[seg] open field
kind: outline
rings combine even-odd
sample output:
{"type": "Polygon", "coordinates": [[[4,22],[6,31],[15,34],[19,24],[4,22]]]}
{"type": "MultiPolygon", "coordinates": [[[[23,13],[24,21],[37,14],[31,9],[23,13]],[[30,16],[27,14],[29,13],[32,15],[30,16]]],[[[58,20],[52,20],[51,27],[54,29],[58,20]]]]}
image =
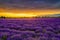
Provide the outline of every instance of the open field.
{"type": "Polygon", "coordinates": [[[12,19],[14,18],[5,18],[7,19],[0,18],[0,40],[60,40],[60,18],[19,18],[21,19],[18,18],[14,19],[16,18],[12,19]]]}

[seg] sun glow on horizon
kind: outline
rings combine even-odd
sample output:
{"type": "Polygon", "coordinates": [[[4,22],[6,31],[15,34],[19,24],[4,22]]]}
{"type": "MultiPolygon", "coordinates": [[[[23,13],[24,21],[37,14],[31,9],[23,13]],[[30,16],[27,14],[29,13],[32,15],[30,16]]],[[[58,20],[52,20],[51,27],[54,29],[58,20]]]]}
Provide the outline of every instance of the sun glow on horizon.
{"type": "MultiPolygon", "coordinates": [[[[54,11],[52,12],[53,11],[29,12],[29,13],[26,13],[26,12],[14,13],[14,12],[0,12],[0,16],[5,16],[5,17],[36,17],[36,16],[39,16],[42,17],[42,16],[46,16],[46,15],[60,14],[60,11],[57,12],[54,12],[54,11]]],[[[28,12],[28,11],[27,11],[28,12]]]]}
{"type": "Polygon", "coordinates": [[[6,13],[8,12],[4,13],[1,13],[0,16],[11,17],[33,17],[38,16],[34,14],[30,14],[22,13],[15,13],[17,14],[11,13],[6,13]]]}

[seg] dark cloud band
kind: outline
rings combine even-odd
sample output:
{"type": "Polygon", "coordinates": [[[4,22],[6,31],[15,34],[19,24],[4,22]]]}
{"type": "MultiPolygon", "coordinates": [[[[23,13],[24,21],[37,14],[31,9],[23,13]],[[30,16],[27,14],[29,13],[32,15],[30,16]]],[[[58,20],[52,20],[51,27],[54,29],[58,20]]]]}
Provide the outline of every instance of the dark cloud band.
{"type": "Polygon", "coordinates": [[[60,0],[0,0],[0,7],[13,8],[15,8],[20,9],[18,8],[23,9],[60,9],[60,0]]]}

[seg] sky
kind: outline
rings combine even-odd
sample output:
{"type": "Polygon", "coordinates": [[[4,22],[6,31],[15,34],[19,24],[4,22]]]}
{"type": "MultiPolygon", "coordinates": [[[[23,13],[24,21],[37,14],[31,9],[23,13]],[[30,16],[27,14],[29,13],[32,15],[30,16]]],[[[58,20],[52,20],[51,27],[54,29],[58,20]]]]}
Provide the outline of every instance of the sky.
{"type": "Polygon", "coordinates": [[[60,0],[0,0],[0,15],[4,15],[5,16],[9,15],[9,16],[14,15],[18,16],[19,13],[19,15],[22,14],[23,15],[24,13],[27,17],[27,14],[31,15],[35,16],[33,15],[38,16],[36,15],[40,16],[43,15],[56,14],[60,14],[60,0]],[[10,14],[11,12],[11,15],[10,14]]]}

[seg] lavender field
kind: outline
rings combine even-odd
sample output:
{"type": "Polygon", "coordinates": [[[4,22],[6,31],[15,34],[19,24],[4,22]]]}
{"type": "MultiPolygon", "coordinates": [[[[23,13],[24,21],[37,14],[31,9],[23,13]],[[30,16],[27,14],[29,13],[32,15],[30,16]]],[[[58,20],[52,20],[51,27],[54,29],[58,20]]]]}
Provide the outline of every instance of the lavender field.
{"type": "Polygon", "coordinates": [[[0,40],[60,40],[60,18],[41,18],[27,19],[13,19],[9,18],[11,19],[7,18],[6,19],[0,18],[0,40]]]}

